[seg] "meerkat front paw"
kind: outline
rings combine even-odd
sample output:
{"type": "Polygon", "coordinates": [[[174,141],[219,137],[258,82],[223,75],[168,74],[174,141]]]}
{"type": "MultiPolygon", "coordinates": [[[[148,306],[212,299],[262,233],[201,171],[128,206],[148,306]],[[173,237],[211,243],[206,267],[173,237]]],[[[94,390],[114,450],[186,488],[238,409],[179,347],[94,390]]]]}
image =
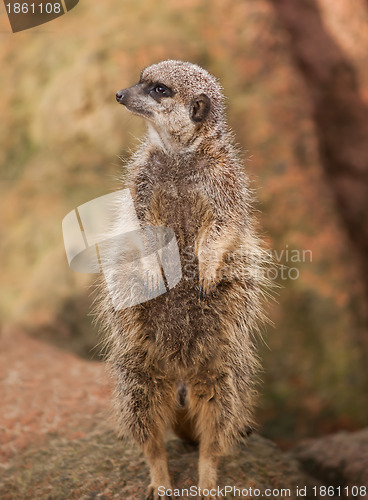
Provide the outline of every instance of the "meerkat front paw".
{"type": "Polygon", "coordinates": [[[216,296],[216,290],[217,284],[215,280],[209,279],[202,277],[204,278],[200,278],[199,283],[199,298],[204,301],[212,296],[216,296]]]}
{"type": "Polygon", "coordinates": [[[211,297],[216,296],[217,285],[219,281],[219,277],[215,266],[208,266],[205,268],[200,268],[199,273],[199,299],[204,300],[211,297]]]}
{"type": "Polygon", "coordinates": [[[163,292],[165,289],[161,268],[156,256],[154,254],[142,259],[141,266],[141,274],[143,282],[145,292],[149,297],[152,293],[154,296],[163,292]]]}
{"type": "Polygon", "coordinates": [[[144,280],[145,290],[150,293],[152,293],[159,292],[161,288],[163,285],[163,281],[162,277],[161,270],[147,270],[145,271],[144,280]]]}

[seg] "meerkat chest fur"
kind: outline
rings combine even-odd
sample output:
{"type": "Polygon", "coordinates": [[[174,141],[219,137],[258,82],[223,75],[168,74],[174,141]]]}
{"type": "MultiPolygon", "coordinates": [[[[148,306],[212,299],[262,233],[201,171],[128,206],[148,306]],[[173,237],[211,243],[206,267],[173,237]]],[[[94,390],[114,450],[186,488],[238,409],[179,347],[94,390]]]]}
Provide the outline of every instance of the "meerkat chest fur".
{"type": "Polygon", "coordinates": [[[154,149],[150,154],[145,165],[141,167],[134,180],[134,188],[136,192],[135,202],[138,216],[147,224],[167,226],[174,230],[178,242],[180,253],[184,252],[186,247],[193,246],[206,216],[215,218],[219,207],[215,205],[217,201],[209,198],[210,184],[210,160],[201,153],[180,156],[169,154],[159,149],[154,149]]]}
{"type": "Polygon", "coordinates": [[[244,187],[241,174],[233,163],[234,152],[231,148],[218,145],[215,156],[209,148],[200,148],[194,153],[184,155],[170,154],[155,145],[145,145],[141,154],[144,159],[137,168],[132,170],[130,182],[135,195],[135,207],[139,218],[144,225],[169,227],[174,231],[179,248],[183,278],[179,284],[164,295],[140,305],[138,313],[139,321],[151,335],[150,349],[167,361],[168,370],[189,367],[198,357],[213,359],[217,358],[220,347],[227,342],[223,337],[222,323],[226,315],[224,304],[231,299],[231,294],[240,292],[230,283],[219,285],[216,296],[206,301],[200,299],[200,277],[207,272],[212,273],[210,280],[216,280],[216,267],[224,257],[216,245],[224,236],[220,234],[225,231],[225,241],[217,246],[229,245],[228,251],[232,250],[231,245],[245,222],[244,187]]]}

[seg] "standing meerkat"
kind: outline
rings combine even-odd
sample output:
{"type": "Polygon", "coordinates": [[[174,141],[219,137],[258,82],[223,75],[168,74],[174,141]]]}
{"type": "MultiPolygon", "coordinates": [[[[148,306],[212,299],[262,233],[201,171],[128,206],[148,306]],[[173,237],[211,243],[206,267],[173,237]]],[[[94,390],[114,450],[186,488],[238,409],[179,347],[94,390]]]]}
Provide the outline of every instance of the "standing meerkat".
{"type": "Polygon", "coordinates": [[[146,302],[121,310],[114,310],[106,289],[102,287],[99,313],[108,335],[109,348],[108,361],[116,381],[115,396],[120,435],[131,439],[141,447],[150,468],[151,481],[147,499],[170,498],[170,494],[163,496],[163,492],[172,488],[164,442],[165,428],[170,424],[178,435],[199,443],[199,498],[216,498],[217,479],[216,472],[218,460],[234,442],[244,436],[254,426],[253,409],[255,403],[258,362],[252,335],[263,318],[261,301],[264,282],[261,245],[255,232],[248,183],[226,122],[222,89],[215,78],[199,66],[186,62],[167,60],[143,69],[138,83],[116,94],[116,99],[131,112],[144,118],[148,126],[148,133],[128,166],[128,183],[141,226],[165,226],[174,231],[180,255],[183,276],[179,283],[166,293],[146,302]]]}

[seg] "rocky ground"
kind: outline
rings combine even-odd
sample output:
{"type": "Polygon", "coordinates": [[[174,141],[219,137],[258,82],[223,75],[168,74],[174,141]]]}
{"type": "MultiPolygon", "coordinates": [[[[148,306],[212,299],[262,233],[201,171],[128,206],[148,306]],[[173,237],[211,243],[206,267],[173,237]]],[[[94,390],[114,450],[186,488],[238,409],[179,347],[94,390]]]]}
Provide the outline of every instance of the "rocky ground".
{"type": "MultiPolygon", "coordinates": [[[[319,439],[312,439],[300,444],[293,449],[293,454],[307,471],[315,477],[319,478],[325,483],[335,487],[342,486],[348,489],[346,491],[353,492],[355,486],[368,486],[368,429],[364,429],[360,431],[352,433],[342,432],[319,439]]],[[[365,495],[361,495],[363,499],[365,495]]]]}
{"type": "MultiPolygon", "coordinates": [[[[141,453],[116,438],[109,414],[110,388],[109,380],[101,363],[82,360],[71,354],[31,338],[19,331],[4,330],[1,337],[0,370],[0,395],[2,410],[0,414],[0,496],[1,500],[16,499],[90,499],[95,498],[142,499],[149,480],[148,471],[141,453]]],[[[219,480],[221,487],[229,485],[248,490],[249,496],[258,488],[263,495],[269,487],[278,498],[299,498],[302,494],[297,495],[297,488],[307,487],[305,498],[315,498],[312,486],[321,484],[348,486],[368,484],[368,429],[352,434],[342,433],[321,439],[304,442],[290,452],[283,452],[274,443],[255,434],[222,460],[219,470],[219,480]]],[[[198,452],[196,448],[170,436],[167,444],[170,466],[175,488],[189,488],[196,484],[198,452]]],[[[229,493],[226,498],[239,498],[229,493]]],[[[249,498],[244,494],[241,498],[249,498]]]]}

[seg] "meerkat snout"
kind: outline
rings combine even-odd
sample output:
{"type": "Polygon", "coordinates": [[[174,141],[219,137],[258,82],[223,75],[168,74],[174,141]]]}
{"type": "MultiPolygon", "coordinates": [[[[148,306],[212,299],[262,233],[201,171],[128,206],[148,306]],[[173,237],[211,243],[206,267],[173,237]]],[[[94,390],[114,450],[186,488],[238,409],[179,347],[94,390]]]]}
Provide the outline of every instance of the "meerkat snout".
{"type": "Polygon", "coordinates": [[[125,90],[121,90],[116,93],[116,99],[120,104],[124,104],[124,99],[126,96],[125,90]]]}

